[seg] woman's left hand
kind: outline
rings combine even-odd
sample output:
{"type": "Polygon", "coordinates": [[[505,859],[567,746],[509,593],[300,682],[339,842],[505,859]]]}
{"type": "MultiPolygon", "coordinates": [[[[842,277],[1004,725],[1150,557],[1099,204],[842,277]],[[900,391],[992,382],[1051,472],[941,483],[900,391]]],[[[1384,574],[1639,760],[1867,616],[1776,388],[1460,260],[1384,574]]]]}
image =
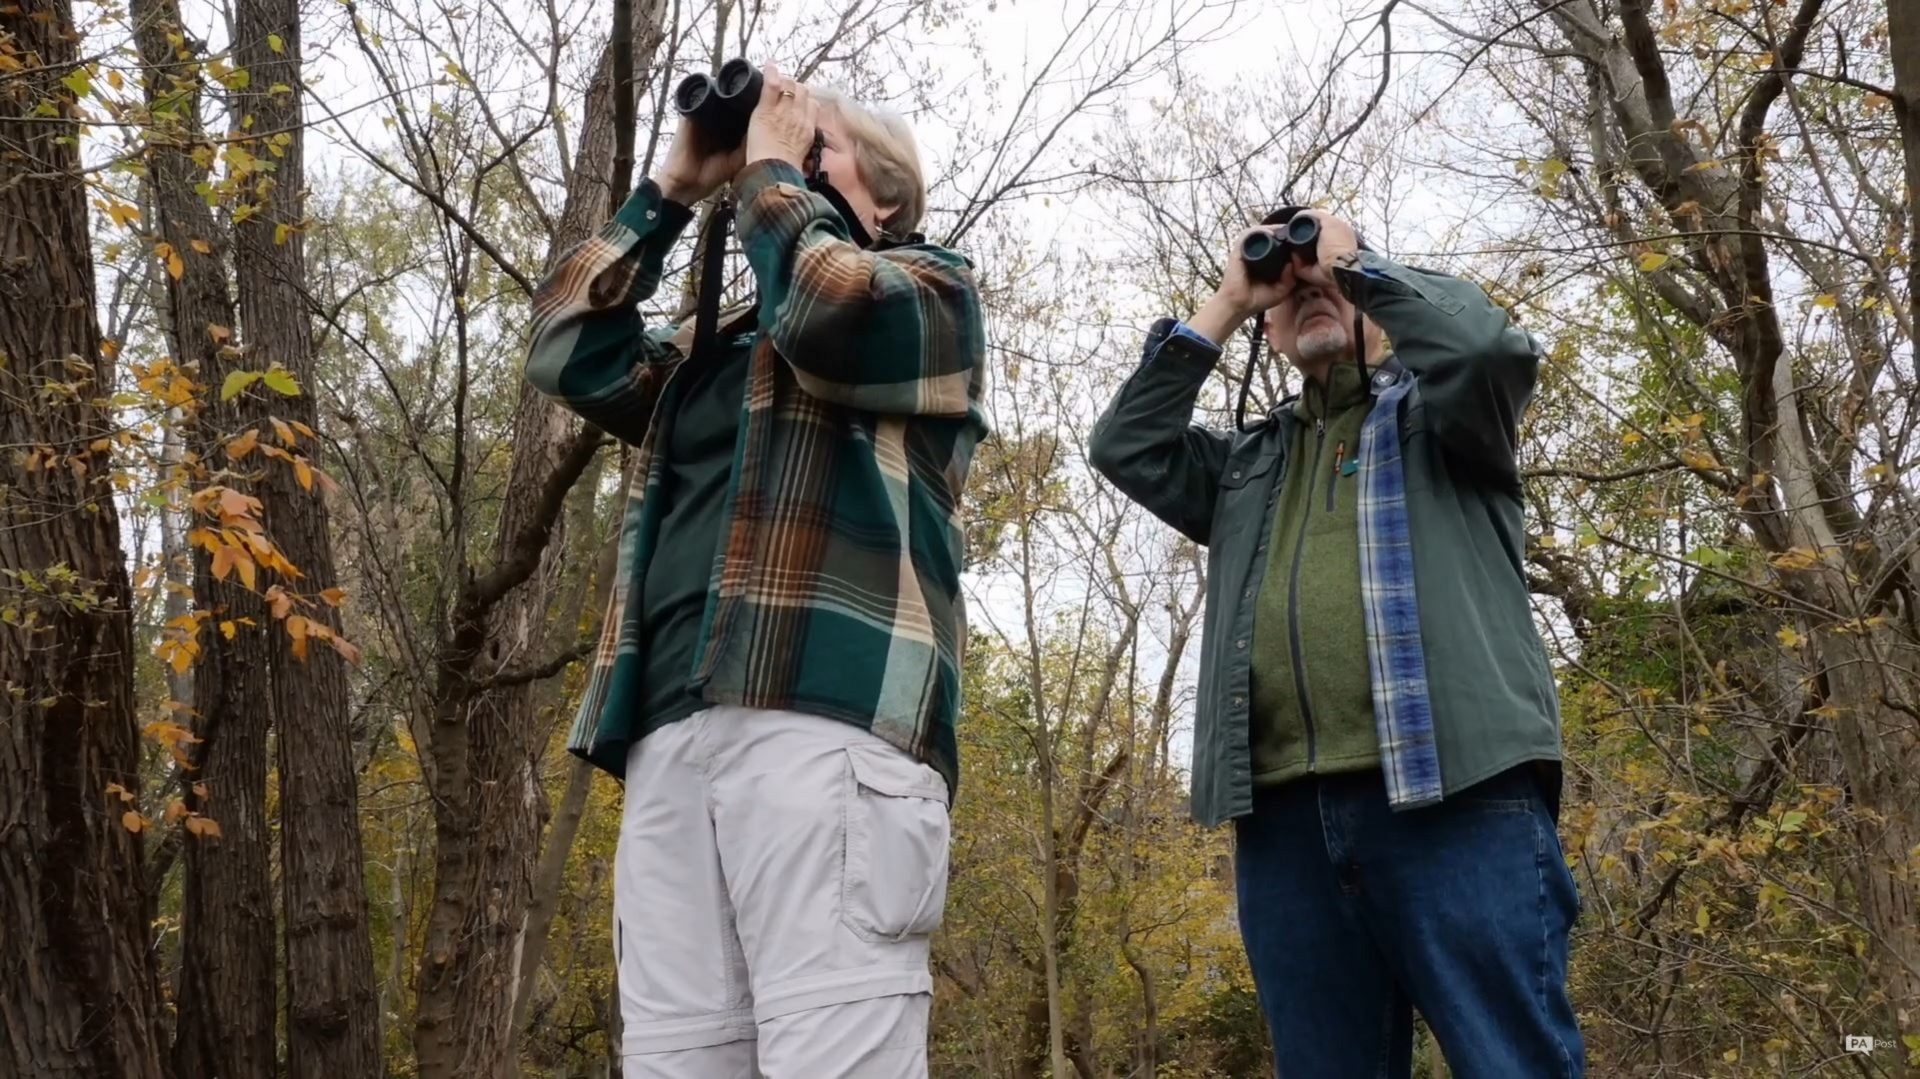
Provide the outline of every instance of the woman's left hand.
{"type": "Polygon", "coordinates": [[[745,158],[747,163],[770,159],[782,160],[802,169],[811,150],[817,127],[818,105],[812,100],[807,87],[780,74],[776,65],[768,63],[763,72],[763,87],[759,102],[751,117],[745,141],[745,158]]]}

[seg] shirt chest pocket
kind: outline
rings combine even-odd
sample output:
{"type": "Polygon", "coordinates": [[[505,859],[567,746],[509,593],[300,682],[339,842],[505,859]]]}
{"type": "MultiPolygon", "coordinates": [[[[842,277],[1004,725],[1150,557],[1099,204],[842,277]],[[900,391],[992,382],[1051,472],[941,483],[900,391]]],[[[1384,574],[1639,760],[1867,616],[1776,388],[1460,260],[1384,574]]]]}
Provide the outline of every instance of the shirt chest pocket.
{"type": "Polygon", "coordinates": [[[1241,492],[1255,492],[1263,494],[1268,486],[1266,478],[1275,466],[1279,456],[1277,448],[1266,444],[1262,440],[1250,442],[1234,451],[1223,467],[1219,483],[1222,499],[1237,497],[1241,492]]]}

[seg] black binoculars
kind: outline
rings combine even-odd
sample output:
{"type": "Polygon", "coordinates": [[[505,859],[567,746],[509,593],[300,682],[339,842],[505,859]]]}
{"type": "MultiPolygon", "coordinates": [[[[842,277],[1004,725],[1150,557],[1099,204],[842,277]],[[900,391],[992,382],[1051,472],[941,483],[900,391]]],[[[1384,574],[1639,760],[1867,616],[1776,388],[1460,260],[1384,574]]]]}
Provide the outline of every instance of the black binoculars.
{"type": "Polygon", "coordinates": [[[723,64],[716,74],[698,73],[687,76],[676,87],[673,98],[676,111],[694,125],[712,150],[731,150],[744,140],[751,115],[760,100],[764,82],[762,73],[746,58],[734,58],[723,64]]]}
{"type": "Polygon", "coordinates": [[[1240,245],[1240,256],[1245,265],[1249,279],[1263,283],[1278,281],[1297,251],[1308,263],[1317,261],[1317,242],[1321,230],[1316,219],[1301,212],[1290,218],[1277,234],[1263,229],[1247,235],[1240,245]]]}

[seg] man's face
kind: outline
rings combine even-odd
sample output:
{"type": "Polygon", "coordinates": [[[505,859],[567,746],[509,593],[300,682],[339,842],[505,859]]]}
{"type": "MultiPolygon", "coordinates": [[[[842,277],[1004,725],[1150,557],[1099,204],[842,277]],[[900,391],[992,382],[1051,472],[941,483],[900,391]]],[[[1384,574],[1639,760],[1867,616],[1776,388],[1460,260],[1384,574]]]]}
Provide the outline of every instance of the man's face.
{"type": "MultiPolygon", "coordinates": [[[[1297,255],[1281,276],[1281,301],[1267,312],[1266,333],[1269,347],[1286,356],[1300,371],[1318,380],[1333,363],[1352,357],[1355,308],[1330,281],[1330,270],[1323,264],[1311,264],[1297,255]]],[[[1318,211],[1305,211],[1322,222],[1323,233],[1328,230],[1328,222],[1338,220],[1318,211]]],[[[1378,331],[1368,322],[1364,330],[1371,344],[1378,331]]]]}
{"type": "Polygon", "coordinates": [[[1336,289],[1300,280],[1291,265],[1282,276],[1283,297],[1267,314],[1268,343],[1276,351],[1285,355],[1304,371],[1311,373],[1351,354],[1353,307],[1336,289]]]}

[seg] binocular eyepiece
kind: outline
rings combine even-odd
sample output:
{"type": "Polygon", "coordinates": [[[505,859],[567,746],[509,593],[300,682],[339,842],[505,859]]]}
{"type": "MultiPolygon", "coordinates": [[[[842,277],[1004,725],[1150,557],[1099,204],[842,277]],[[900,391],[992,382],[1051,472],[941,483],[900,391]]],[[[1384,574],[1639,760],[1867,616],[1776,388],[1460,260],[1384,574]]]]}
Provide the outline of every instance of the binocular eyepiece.
{"type": "Polygon", "coordinates": [[[723,64],[716,74],[698,73],[685,77],[675,89],[673,99],[676,111],[694,125],[714,151],[731,150],[744,140],[751,115],[761,96],[764,81],[762,73],[746,58],[734,58],[723,64]]]}
{"type": "Polygon", "coordinates": [[[1317,243],[1321,229],[1316,219],[1301,212],[1290,218],[1277,234],[1264,229],[1247,235],[1240,246],[1240,254],[1250,280],[1268,284],[1279,279],[1297,251],[1308,263],[1317,261],[1317,243]]]}

